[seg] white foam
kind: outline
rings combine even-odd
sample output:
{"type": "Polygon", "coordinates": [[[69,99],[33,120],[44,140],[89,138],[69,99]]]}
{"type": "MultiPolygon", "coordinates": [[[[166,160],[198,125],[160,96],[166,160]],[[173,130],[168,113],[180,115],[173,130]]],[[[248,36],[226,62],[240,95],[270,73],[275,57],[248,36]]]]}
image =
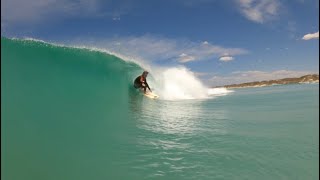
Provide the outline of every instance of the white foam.
{"type": "Polygon", "coordinates": [[[197,79],[193,72],[186,68],[182,66],[178,67],[173,67],[167,68],[153,67],[151,71],[153,78],[150,78],[149,83],[151,87],[152,84],[157,94],[159,94],[160,98],[168,100],[196,99],[207,98],[209,93],[207,93],[208,89],[203,85],[199,79],[197,79]]]}
{"type": "Polygon", "coordinates": [[[210,88],[212,89],[208,89],[208,95],[213,96],[223,96],[231,93],[235,91],[231,90],[228,90],[227,88],[210,88]]]}

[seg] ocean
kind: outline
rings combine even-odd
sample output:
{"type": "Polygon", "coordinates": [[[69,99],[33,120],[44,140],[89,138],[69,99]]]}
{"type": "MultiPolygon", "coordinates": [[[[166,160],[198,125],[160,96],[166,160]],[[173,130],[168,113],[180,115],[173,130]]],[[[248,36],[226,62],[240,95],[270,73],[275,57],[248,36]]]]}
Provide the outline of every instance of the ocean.
{"type": "Polygon", "coordinates": [[[56,45],[36,40],[1,38],[1,178],[9,180],[54,180],[149,179],[214,179],[261,180],[280,179],[284,180],[319,179],[319,84],[301,84],[227,90],[222,88],[218,89],[206,89],[191,71],[182,67],[164,68],[149,66],[150,74],[149,84],[161,98],[155,100],[146,98],[132,87],[133,80],[145,69],[140,63],[103,50],[56,45]]]}

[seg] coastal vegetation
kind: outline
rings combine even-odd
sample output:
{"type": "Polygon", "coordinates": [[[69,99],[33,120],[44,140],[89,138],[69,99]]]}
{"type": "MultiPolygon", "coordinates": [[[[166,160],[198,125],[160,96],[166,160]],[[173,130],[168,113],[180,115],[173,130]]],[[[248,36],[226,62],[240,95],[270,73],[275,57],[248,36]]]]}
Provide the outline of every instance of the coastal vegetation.
{"type": "Polygon", "coordinates": [[[301,83],[318,83],[319,81],[319,75],[317,74],[308,74],[310,75],[305,75],[300,77],[294,78],[286,78],[275,80],[271,80],[259,81],[243,83],[239,84],[236,84],[226,85],[222,87],[229,88],[237,88],[256,87],[260,87],[276,85],[296,84],[301,83]]]}

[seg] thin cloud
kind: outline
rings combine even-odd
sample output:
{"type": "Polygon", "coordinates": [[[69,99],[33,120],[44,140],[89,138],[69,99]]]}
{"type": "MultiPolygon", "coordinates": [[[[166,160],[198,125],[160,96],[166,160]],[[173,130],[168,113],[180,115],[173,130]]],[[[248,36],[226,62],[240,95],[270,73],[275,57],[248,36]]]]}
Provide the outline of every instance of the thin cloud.
{"type": "Polygon", "coordinates": [[[120,16],[130,11],[131,5],[130,3],[111,3],[111,0],[76,0],[78,1],[70,0],[27,0],[29,1],[21,0],[1,0],[1,22],[5,23],[7,28],[15,26],[38,24],[38,23],[58,21],[67,18],[71,18],[75,17],[79,18],[84,17],[99,18],[109,16],[107,17],[117,18],[113,20],[120,20],[120,16]]]}
{"type": "Polygon", "coordinates": [[[232,48],[224,47],[217,45],[213,45],[207,42],[206,44],[183,39],[171,39],[157,36],[147,35],[138,37],[126,37],[106,39],[104,40],[99,39],[83,40],[83,38],[79,39],[79,41],[74,43],[83,45],[96,46],[100,48],[105,48],[118,53],[128,56],[141,57],[139,58],[155,61],[168,60],[183,63],[194,61],[198,61],[208,59],[212,59],[219,58],[226,55],[231,56],[237,56],[249,53],[247,50],[240,48],[232,48]]]}
{"type": "Polygon", "coordinates": [[[210,84],[213,86],[218,86],[234,84],[235,84],[258,81],[270,80],[286,78],[293,77],[300,77],[307,74],[319,74],[319,72],[315,71],[298,71],[282,70],[279,70],[270,72],[264,71],[242,71],[234,72],[231,74],[227,76],[220,76],[216,75],[209,79],[210,84]]]}
{"type": "Polygon", "coordinates": [[[54,7],[55,2],[52,0],[27,1],[19,0],[3,0],[1,3],[1,21],[6,22],[6,24],[14,23],[31,22],[39,21],[41,19],[47,14],[51,13],[55,6],[54,7]],[[24,8],[19,8],[19,7],[23,7],[24,8]]]}
{"type": "Polygon", "coordinates": [[[289,38],[294,39],[296,39],[297,27],[297,23],[294,21],[289,21],[287,24],[286,30],[287,28],[289,38]]]}
{"type": "Polygon", "coordinates": [[[223,56],[218,59],[221,61],[225,61],[223,62],[232,61],[234,58],[230,56],[229,56],[223,56]]]}
{"type": "Polygon", "coordinates": [[[182,53],[179,57],[179,62],[183,63],[191,61],[194,61],[195,59],[195,57],[187,55],[188,54],[182,53]]]}
{"type": "Polygon", "coordinates": [[[271,20],[277,16],[280,8],[280,4],[278,1],[274,0],[236,0],[239,7],[240,12],[248,19],[254,22],[259,23],[263,23],[267,21],[271,20]]]}
{"type": "Polygon", "coordinates": [[[319,39],[319,30],[318,32],[310,34],[308,34],[304,35],[302,39],[304,40],[319,39]]]}
{"type": "Polygon", "coordinates": [[[120,17],[113,17],[112,20],[115,21],[120,21],[120,17]]]}
{"type": "Polygon", "coordinates": [[[210,44],[208,43],[210,42],[205,41],[201,44],[206,45],[210,44]]]}

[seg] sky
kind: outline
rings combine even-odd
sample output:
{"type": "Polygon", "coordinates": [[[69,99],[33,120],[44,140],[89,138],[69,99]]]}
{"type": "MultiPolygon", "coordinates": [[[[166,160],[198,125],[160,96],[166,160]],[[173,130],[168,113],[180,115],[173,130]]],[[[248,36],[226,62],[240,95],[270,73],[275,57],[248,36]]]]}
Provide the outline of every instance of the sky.
{"type": "Polygon", "coordinates": [[[137,58],[154,65],[168,67],[186,67],[207,85],[214,86],[262,80],[267,80],[288,77],[298,77],[306,74],[319,73],[319,0],[163,0],[26,0],[1,0],[1,37],[32,38],[70,45],[81,45],[106,49],[130,57],[137,58]]]}

